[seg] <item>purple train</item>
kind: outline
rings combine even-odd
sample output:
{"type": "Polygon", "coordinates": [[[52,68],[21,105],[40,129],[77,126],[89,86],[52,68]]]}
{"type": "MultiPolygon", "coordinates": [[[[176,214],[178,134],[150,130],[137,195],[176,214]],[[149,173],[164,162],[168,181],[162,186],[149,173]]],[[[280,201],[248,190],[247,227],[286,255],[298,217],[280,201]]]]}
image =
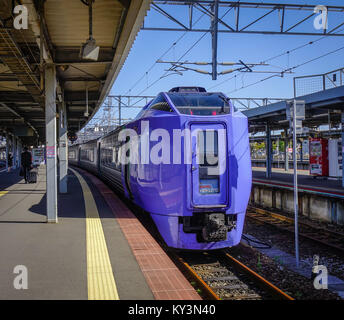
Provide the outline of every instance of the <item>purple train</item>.
{"type": "Polygon", "coordinates": [[[241,112],[236,110],[230,100],[222,93],[209,93],[199,87],[176,87],[167,92],[162,92],[145,106],[133,121],[117,128],[102,138],[69,147],[69,161],[71,165],[79,166],[96,174],[123,194],[151,216],[159,231],[168,246],[181,249],[206,250],[219,249],[237,245],[241,238],[246,210],[251,190],[252,177],[247,118],[241,112]]]}

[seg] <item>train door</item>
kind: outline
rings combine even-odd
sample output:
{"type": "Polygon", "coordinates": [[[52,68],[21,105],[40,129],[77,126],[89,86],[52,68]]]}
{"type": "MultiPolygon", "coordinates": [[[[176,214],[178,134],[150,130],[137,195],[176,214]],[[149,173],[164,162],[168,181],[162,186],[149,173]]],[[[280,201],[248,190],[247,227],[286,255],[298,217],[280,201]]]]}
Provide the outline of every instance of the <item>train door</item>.
{"type": "Polygon", "coordinates": [[[209,207],[226,207],[228,204],[228,187],[227,148],[226,128],[221,124],[191,124],[191,130],[192,164],[191,169],[192,193],[192,202],[194,207],[204,208],[209,207]]]}
{"type": "MultiPolygon", "coordinates": [[[[128,162],[128,163],[124,165],[124,175],[125,185],[128,192],[129,198],[132,199],[133,199],[133,195],[131,190],[130,181],[130,162],[128,162]]],[[[130,147],[129,147],[126,155],[128,160],[130,157],[130,147]]],[[[129,143],[129,137],[126,138],[126,143],[129,143]]]]}

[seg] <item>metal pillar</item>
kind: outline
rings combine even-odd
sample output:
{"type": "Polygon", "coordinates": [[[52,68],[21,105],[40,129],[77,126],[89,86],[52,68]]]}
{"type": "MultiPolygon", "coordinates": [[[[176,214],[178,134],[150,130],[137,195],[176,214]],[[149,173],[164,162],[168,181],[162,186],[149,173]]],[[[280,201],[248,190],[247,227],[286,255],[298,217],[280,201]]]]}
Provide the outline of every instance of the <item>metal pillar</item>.
{"type": "Polygon", "coordinates": [[[284,165],[285,171],[288,171],[289,169],[289,155],[288,148],[289,150],[288,146],[289,148],[288,144],[289,142],[288,135],[288,131],[289,130],[285,129],[285,144],[284,157],[285,161],[284,165]]]}
{"type": "Polygon", "coordinates": [[[16,167],[17,153],[17,147],[16,138],[13,134],[12,139],[12,167],[16,168],[17,166],[16,167]]]}
{"type": "MultiPolygon", "coordinates": [[[[342,159],[344,159],[344,111],[342,111],[341,116],[341,137],[342,153],[342,159]]],[[[344,163],[342,163],[342,186],[344,189],[344,163]]]]}
{"type": "Polygon", "coordinates": [[[217,78],[217,62],[218,32],[218,9],[219,5],[218,0],[214,0],[214,4],[212,6],[212,10],[213,14],[211,22],[211,27],[212,33],[211,31],[212,39],[212,80],[216,80],[217,78]]]}
{"type": "Polygon", "coordinates": [[[22,148],[22,144],[20,140],[18,138],[17,142],[18,158],[18,168],[22,167],[21,166],[21,158],[22,148]]]}
{"type": "Polygon", "coordinates": [[[119,101],[118,107],[119,105],[119,125],[121,125],[121,96],[119,96],[118,103],[119,101]]]}
{"type": "Polygon", "coordinates": [[[47,222],[57,223],[57,172],[56,149],[56,71],[54,66],[47,66],[45,70],[45,109],[46,131],[46,182],[47,204],[47,222]]]}
{"type": "Polygon", "coordinates": [[[66,105],[64,101],[60,105],[59,129],[59,174],[60,172],[59,189],[60,193],[67,193],[68,175],[67,173],[68,169],[68,153],[67,155],[68,149],[67,130],[66,105]]]}
{"type": "Polygon", "coordinates": [[[296,266],[298,269],[299,265],[299,250],[298,229],[298,193],[297,172],[297,143],[296,122],[296,100],[294,100],[293,107],[293,156],[294,178],[294,209],[295,221],[294,225],[295,229],[295,250],[296,266]]]}
{"type": "Polygon", "coordinates": [[[266,178],[271,178],[272,172],[272,151],[271,132],[270,127],[268,124],[266,127],[266,178]]]}
{"type": "Polygon", "coordinates": [[[10,135],[6,134],[6,171],[8,171],[8,164],[9,148],[9,136],[10,135]]]}

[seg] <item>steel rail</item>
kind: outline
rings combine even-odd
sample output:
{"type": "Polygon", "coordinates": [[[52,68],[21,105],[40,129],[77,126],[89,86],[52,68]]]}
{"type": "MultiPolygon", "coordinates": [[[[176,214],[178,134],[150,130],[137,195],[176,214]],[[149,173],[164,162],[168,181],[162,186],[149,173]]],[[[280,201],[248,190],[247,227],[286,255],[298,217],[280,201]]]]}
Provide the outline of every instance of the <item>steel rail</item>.
{"type": "MultiPolygon", "coordinates": [[[[232,256],[224,250],[223,251],[215,253],[216,256],[230,266],[229,271],[231,267],[232,268],[244,274],[260,288],[271,295],[271,297],[281,300],[296,300],[290,296],[266,279],[232,256]]],[[[202,290],[202,296],[211,300],[222,300],[213,290],[189,264],[181,257],[174,253],[170,254],[170,256],[179,268],[188,278],[197,283],[197,287],[202,290]]],[[[248,295],[247,298],[251,300],[251,299],[248,295]]]]}
{"type": "MultiPolygon", "coordinates": [[[[344,252],[344,234],[330,230],[325,228],[319,227],[303,222],[299,222],[300,230],[299,235],[310,240],[320,243],[323,245],[330,247],[339,251],[342,253],[344,252]]],[[[293,219],[280,214],[276,213],[260,208],[249,206],[248,209],[254,211],[254,213],[248,211],[247,217],[273,226],[279,229],[293,233],[294,220],[293,219]]]]}
{"type": "Polygon", "coordinates": [[[183,258],[179,257],[177,254],[173,254],[169,253],[169,255],[175,263],[184,274],[186,274],[189,279],[190,280],[196,282],[199,289],[201,289],[201,296],[202,296],[210,300],[221,300],[220,298],[209,286],[190,266],[187,262],[185,262],[183,258]]]}
{"type": "Polygon", "coordinates": [[[234,257],[227,253],[225,253],[225,257],[226,261],[230,263],[234,268],[238,269],[243,272],[247,275],[256,283],[261,287],[272,294],[275,297],[284,300],[296,300],[290,296],[277,287],[254,271],[238,260],[234,258],[234,257]]]}

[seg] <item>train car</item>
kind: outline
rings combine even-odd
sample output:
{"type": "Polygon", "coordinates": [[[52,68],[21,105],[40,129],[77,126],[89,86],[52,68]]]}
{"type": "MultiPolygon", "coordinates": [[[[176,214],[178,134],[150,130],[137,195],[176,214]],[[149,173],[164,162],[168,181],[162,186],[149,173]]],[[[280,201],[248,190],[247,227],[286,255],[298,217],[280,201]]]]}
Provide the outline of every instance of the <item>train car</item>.
{"type": "Polygon", "coordinates": [[[76,145],[69,146],[68,151],[68,161],[70,165],[79,166],[79,151],[80,147],[78,144],[76,145]]]}
{"type": "Polygon", "coordinates": [[[98,174],[98,143],[99,143],[97,139],[95,139],[79,145],[79,166],[95,174],[98,174]]]}
{"type": "Polygon", "coordinates": [[[106,180],[151,216],[159,231],[168,246],[181,249],[206,250],[218,249],[234,246],[240,242],[251,186],[251,167],[247,119],[241,112],[236,110],[228,98],[223,93],[208,93],[203,88],[193,87],[182,88],[178,87],[158,94],[156,98],[146,105],[138,115],[135,120],[117,129],[101,139],[80,146],[80,165],[84,165],[81,160],[81,151],[99,147],[93,159],[99,164],[93,162],[91,170],[97,170],[99,176],[106,180]]]}

